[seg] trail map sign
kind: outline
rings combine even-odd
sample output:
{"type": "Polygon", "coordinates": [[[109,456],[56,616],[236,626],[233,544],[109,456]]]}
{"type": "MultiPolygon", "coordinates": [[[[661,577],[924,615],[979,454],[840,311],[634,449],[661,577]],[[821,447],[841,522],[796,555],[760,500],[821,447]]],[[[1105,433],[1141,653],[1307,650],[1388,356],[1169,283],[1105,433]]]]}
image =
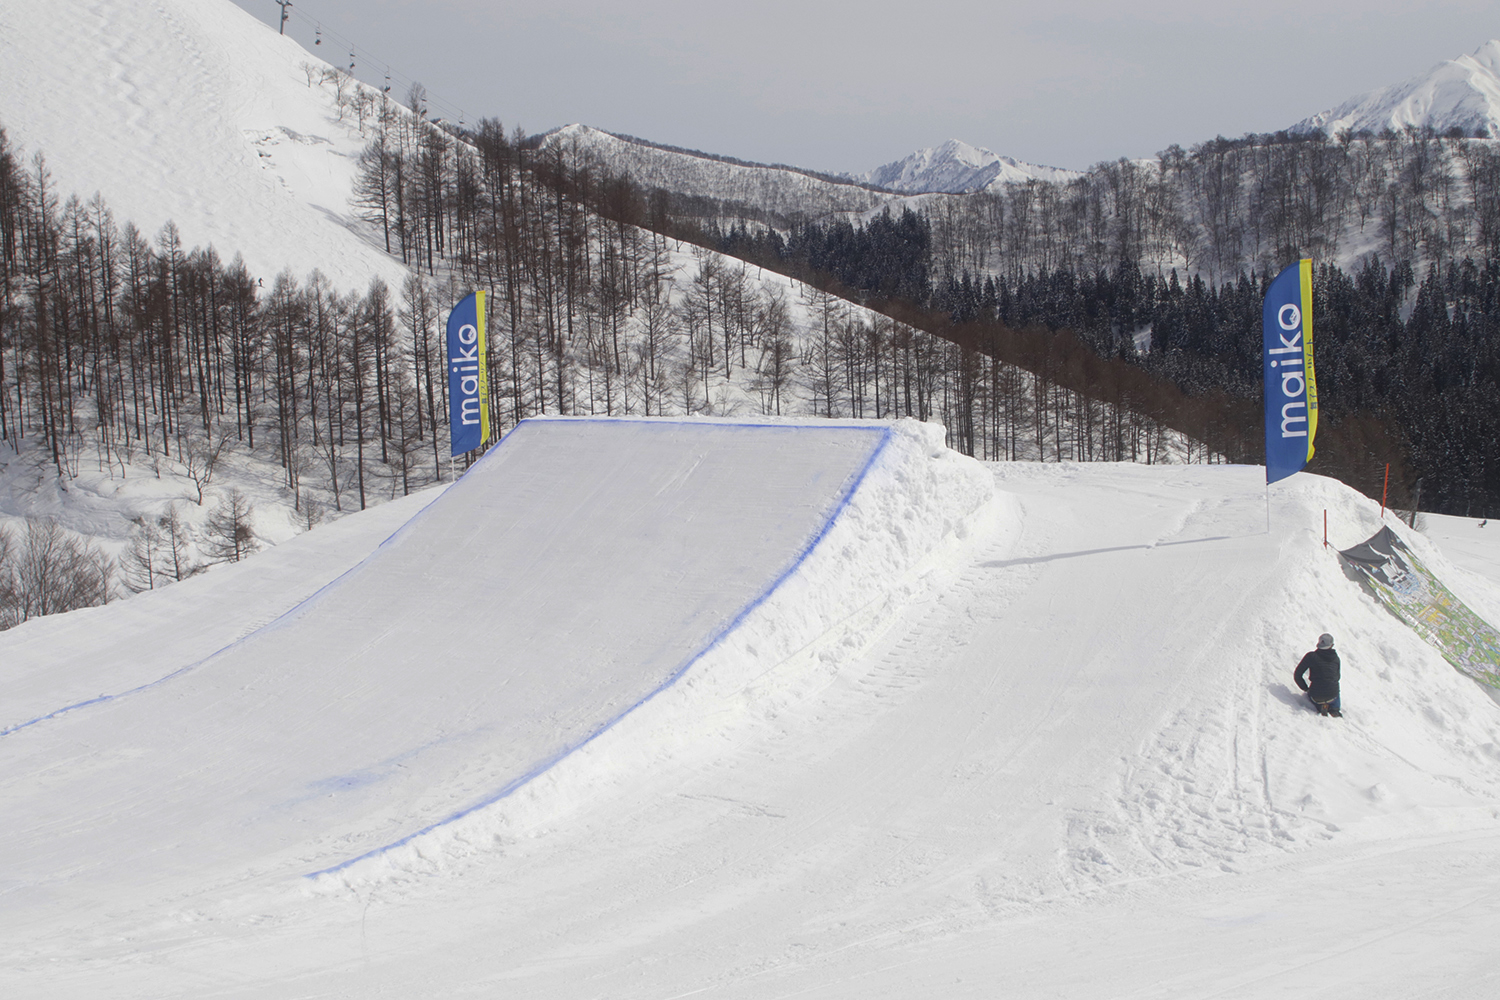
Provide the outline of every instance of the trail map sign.
{"type": "Polygon", "coordinates": [[[1434,647],[1461,672],[1487,686],[1500,699],[1500,634],[1452,594],[1410,551],[1388,526],[1365,542],[1339,553],[1370,593],[1396,617],[1434,647]]]}

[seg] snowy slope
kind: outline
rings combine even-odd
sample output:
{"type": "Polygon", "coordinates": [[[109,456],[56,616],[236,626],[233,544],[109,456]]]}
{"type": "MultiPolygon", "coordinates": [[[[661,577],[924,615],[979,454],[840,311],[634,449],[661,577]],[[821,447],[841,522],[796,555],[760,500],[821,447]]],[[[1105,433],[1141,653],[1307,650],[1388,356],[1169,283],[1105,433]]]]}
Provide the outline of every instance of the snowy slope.
{"type": "Polygon", "coordinates": [[[1025,163],[952,138],[938,146],[919,150],[902,159],[881,166],[860,176],[859,179],[878,186],[908,193],[966,193],[1036,179],[1060,184],[1081,175],[1076,171],[1025,163]]]}
{"type": "MultiPolygon", "coordinates": [[[[0,737],[9,850],[0,856],[0,991],[19,996],[199,997],[530,995],[535,997],[1290,996],[1486,996],[1500,967],[1500,707],[1359,590],[1320,541],[1324,509],[1336,546],[1362,541],[1379,525],[1378,507],[1332,481],[1304,475],[1272,488],[1268,531],[1263,473],[1255,467],[1007,464],[982,468],[937,447],[932,429],[897,426],[842,509],[829,507],[884,433],[882,425],[734,430],[723,424],[558,422],[529,425],[350,575],[284,623],[154,690],[75,711],[0,737]],[[512,795],[330,876],[302,877],[485,801],[517,750],[588,724],[578,692],[631,683],[632,664],[674,662],[668,646],[691,649],[696,608],[732,609],[769,587],[768,596],[678,682],[512,795]],[[1292,690],[1290,668],[1321,630],[1335,633],[1345,660],[1345,720],[1318,720],[1292,690]],[[560,643],[595,649],[619,668],[584,674],[534,662],[515,676],[556,678],[523,694],[486,665],[560,643]],[[637,576],[636,532],[677,547],[677,571],[637,576]],[[458,613],[476,611],[473,628],[513,640],[473,642],[471,656],[443,658],[458,613]],[[512,696],[533,707],[511,737],[484,734],[484,718],[512,696]],[[433,616],[435,583],[475,595],[433,616]],[[529,449],[526,435],[568,437],[567,449],[529,449]],[[421,560],[459,560],[450,573],[421,574],[421,560]],[[558,567],[516,558],[540,547],[558,567]],[[425,663],[402,666],[427,641],[425,663]],[[470,514],[495,527],[468,532],[470,514]]],[[[213,614],[218,575],[87,615],[88,632],[33,622],[0,637],[0,665],[33,657],[21,678],[0,670],[0,703],[13,716],[160,676],[191,652],[186,641],[152,663],[101,662],[97,642],[130,635],[147,609],[168,633],[176,613],[213,614]]],[[[347,566],[381,540],[359,514],[272,552],[286,567],[323,534],[323,562],[347,566]]],[[[1455,568],[1425,537],[1400,529],[1415,551],[1482,614],[1500,609],[1500,587],[1455,568]]],[[[253,624],[254,595],[223,593],[223,616],[253,624]]]]}
{"type": "MultiPolygon", "coordinates": [[[[115,0],[50,0],[42,5],[0,4],[0,124],[26,164],[37,151],[44,155],[54,197],[103,195],[118,223],[132,222],[151,240],[166,221],[175,221],[186,247],[214,245],[225,259],[240,252],[268,290],[283,267],[300,280],[316,267],[347,291],[363,291],[378,277],[397,289],[406,274],[365,225],[354,220],[350,200],[362,138],[357,114],[346,106],[342,115],[333,85],[317,77],[328,65],[225,0],[158,0],[143,5],[115,0]]],[[[73,476],[58,478],[50,468],[35,439],[0,450],[0,527],[20,531],[23,517],[50,517],[117,556],[131,537],[133,516],[155,516],[194,490],[177,462],[145,460],[120,469],[85,451],[73,476]]],[[[183,505],[187,519],[200,524],[227,489],[241,489],[255,504],[259,537],[276,544],[301,529],[277,457],[238,452],[225,462],[203,505],[183,505]]],[[[812,325],[807,287],[723,258],[723,265],[745,275],[747,288],[781,299],[799,342],[812,325]]],[[[739,367],[735,377],[709,387],[698,402],[721,414],[760,412],[764,404],[751,385],[754,373],[739,367]]],[[[815,193],[818,205],[863,206],[890,198],[855,184],[838,184],[783,170],[815,193]]],[[[710,168],[729,166],[703,158],[680,157],[709,169],[705,184],[729,198],[766,172],[731,166],[726,188],[710,168]]],[[[687,248],[674,243],[671,266],[679,300],[697,272],[697,260],[687,248]]],[[[786,412],[809,412],[807,393],[790,385],[782,404],[786,412]]],[[[785,205],[804,205],[794,186],[785,192],[785,205]]],[[[619,141],[587,129],[599,141],[619,141]]]]}
{"type": "Polygon", "coordinates": [[[253,274],[267,281],[286,266],[300,279],[318,267],[341,288],[363,290],[376,275],[396,285],[403,269],[361,235],[348,203],[362,138],[352,114],[341,121],[331,88],[310,82],[302,64],[324,64],[226,0],[48,0],[41,4],[0,4],[0,124],[27,158],[41,150],[60,197],[101,194],[119,222],[132,221],[150,240],[168,220],[176,223],[186,247],[214,245],[226,259],[240,252],[253,274]]]}
{"type": "Polygon", "coordinates": [[[1486,577],[1490,582],[1500,585],[1500,533],[1493,530],[1498,524],[1487,519],[1423,513],[1421,517],[1422,532],[1434,541],[1455,565],[1467,571],[1486,577]]]}
{"type": "MultiPolygon", "coordinates": [[[[756,612],[838,520],[843,533],[892,489],[881,481],[959,460],[934,452],[930,435],[906,428],[567,420],[525,422],[458,484],[366,560],[290,612],[205,657],[188,652],[207,632],[170,648],[117,648],[105,662],[61,656],[53,643],[28,642],[28,627],[9,633],[2,733],[12,757],[0,793],[13,826],[5,884],[12,912],[74,912],[126,897],[148,903],[173,872],[216,872],[215,881],[296,877],[374,855],[527,783],[705,661],[736,653],[718,638],[756,612]],[[80,744],[108,746],[125,737],[131,747],[81,771],[66,766],[80,744]],[[59,857],[90,858],[86,868],[62,876],[59,857]]],[[[888,580],[856,582],[762,623],[757,643],[793,650],[820,634],[818,610],[835,622],[888,587],[946,524],[984,499],[976,466],[963,463],[971,486],[906,511],[930,523],[887,545],[888,580]]],[[[865,547],[896,528],[863,516],[865,547]]]]}
{"type": "Polygon", "coordinates": [[[1427,72],[1402,82],[1354,97],[1337,107],[1315,114],[1291,127],[1294,132],[1321,129],[1330,135],[1346,131],[1369,131],[1377,133],[1388,128],[1399,132],[1407,126],[1430,127],[1441,134],[1456,126],[1469,135],[1477,133],[1500,138],[1500,40],[1491,40],[1469,55],[1442,62],[1427,72]]]}

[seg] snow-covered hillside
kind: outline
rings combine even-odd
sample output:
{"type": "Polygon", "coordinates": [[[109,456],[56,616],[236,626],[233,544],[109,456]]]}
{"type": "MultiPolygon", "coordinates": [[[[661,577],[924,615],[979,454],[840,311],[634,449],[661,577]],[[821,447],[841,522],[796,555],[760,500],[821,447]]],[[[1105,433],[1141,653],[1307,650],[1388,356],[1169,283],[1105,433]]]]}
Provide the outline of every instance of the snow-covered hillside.
{"type": "MultiPolygon", "coordinates": [[[[525,425],[441,498],[414,497],[290,541],[262,558],[125,604],[29,623],[0,637],[0,802],[8,837],[0,859],[0,993],[71,998],[522,995],[539,998],[712,996],[770,998],[1337,996],[1485,996],[1500,969],[1500,706],[1350,581],[1321,539],[1324,510],[1335,546],[1359,542],[1381,525],[1377,505],[1324,478],[1296,476],[1267,493],[1257,467],[980,464],[945,451],[930,426],[552,420],[525,425]],[[1317,719],[1290,682],[1296,660],[1326,629],[1344,656],[1344,719],[1317,719]]],[[[1500,588],[1398,525],[1413,550],[1477,613],[1500,617],[1500,588]]]]}
{"type": "MultiPolygon", "coordinates": [[[[100,193],[118,224],[133,223],[150,239],[168,219],[176,223],[185,249],[212,244],[224,260],[243,253],[263,306],[283,268],[299,283],[317,268],[341,291],[364,291],[378,278],[389,285],[391,309],[399,308],[405,268],[386,252],[378,230],[356,219],[350,203],[359,152],[376,130],[372,109],[354,98],[372,95],[226,0],[167,0],[142,6],[113,0],[61,0],[27,7],[0,5],[0,120],[12,149],[45,157],[48,196],[57,201],[100,193]]],[[[816,308],[810,290],[795,281],[662,239],[654,268],[673,312],[665,338],[655,329],[650,365],[631,364],[643,322],[638,310],[617,318],[612,330],[612,361],[623,359],[634,374],[582,372],[561,407],[574,412],[855,413],[870,401],[836,389],[829,346],[836,323],[873,324],[869,311],[824,297],[816,308]],[[706,316],[719,322],[693,337],[723,337],[719,369],[691,363],[677,318],[696,289],[706,316]],[[778,370],[770,377],[763,372],[764,345],[730,351],[730,318],[743,330],[774,330],[778,370]],[[823,389],[799,365],[813,354],[815,329],[823,345],[823,389]]],[[[22,426],[0,446],[0,528],[19,538],[28,519],[49,518],[118,558],[141,530],[135,519],[153,522],[176,507],[190,534],[201,536],[204,520],[228,491],[239,490],[254,504],[256,533],[266,544],[282,541],[328,512],[389,499],[408,488],[407,474],[375,467],[368,498],[339,500],[336,486],[362,476],[343,458],[305,455],[294,487],[275,433],[263,423],[249,436],[237,422],[212,482],[199,492],[176,441],[167,456],[142,445],[139,425],[126,432],[118,454],[101,452],[98,411],[84,389],[75,403],[77,433],[60,461],[39,426],[22,426]]],[[[763,196],[792,212],[810,205],[852,211],[894,196],[785,170],[791,187],[769,184],[766,170],[660,151],[589,130],[563,130],[552,142],[599,141],[704,167],[702,190],[723,197],[763,196]]],[[[10,412],[36,424],[42,412],[18,380],[27,367],[12,359],[0,373],[10,412]]],[[[32,311],[24,282],[11,282],[5,293],[6,344],[29,343],[15,324],[32,311]]],[[[86,291],[104,314],[127,315],[117,274],[86,291]]],[[[306,453],[317,438],[308,420],[317,401],[303,393],[299,442],[306,453]]],[[[542,320],[528,311],[523,329],[503,331],[499,344],[527,343],[542,320]]],[[[428,286],[435,299],[446,295],[443,259],[428,286]]],[[[420,486],[450,475],[445,462],[438,473],[429,464],[414,484],[420,486]]],[[[605,353],[597,344],[565,355],[597,361],[605,353]]],[[[223,416],[222,398],[204,412],[223,416]]],[[[403,325],[403,355],[414,335],[403,325]]],[[[203,427],[204,442],[223,432],[203,427]]],[[[201,562],[193,542],[189,563],[201,562]]]]}
{"type": "Polygon", "coordinates": [[[641,140],[624,138],[576,123],[547,133],[542,144],[547,147],[560,146],[593,157],[616,172],[626,174],[645,187],[658,187],[691,197],[707,197],[754,207],[776,218],[819,217],[835,214],[859,215],[866,218],[886,208],[920,203],[899,195],[972,192],[1033,179],[1063,182],[1080,175],[1074,171],[1025,163],[954,139],[841,182],[788,167],[746,163],[658,146],[641,140]]]}
{"type": "Polygon", "coordinates": [[[593,157],[616,172],[630,176],[644,188],[660,187],[683,195],[743,203],[780,217],[808,216],[816,218],[832,214],[860,213],[893,202],[894,196],[854,182],[837,182],[787,167],[742,163],[659,146],[638,140],[626,139],[585,125],[573,124],[548,132],[543,141],[545,147],[559,146],[578,155],[593,157]]]}
{"type": "Polygon", "coordinates": [[[1306,118],[1292,127],[1292,132],[1320,129],[1327,133],[1369,131],[1375,134],[1387,129],[1399,132],[1408,126],[1432,129],[1441,134],[1458,127],[1466,135],[1500,137],[1500,40],[1492,40],[1479,47],[1474,53],[1442,62],[1424,74],[1352,98],[1337,107],[1306,118]]]}
{"type": "Polygon", "coordinates": [[[363,236],[349,203],[358,154],[365,142],[353,109],[340,110],[335,85],[318,83],[318,74],[332,68],[226,0],[47,0],[43,3],[0,5],[0,125],[27,156],[43,153],[54,196],[101,194],[119,222],[131,221],[150,239],[169,220],[177,225],[185,247],[214,245],[225,259],[241,253],[252,273],[267,281],[285,267],[300,279],[316,267],[344,290],[364,289],[377,276],[398,287],[404,269],[363,236]]]}
{"type": "Polygon", "coordinates": [[[1035,179],[1052,182],[1064,182],[1080,175],[1075,171],[1033,164],[996,154],[987,149],[975,147],[956,139],[950,139],[938,146],[919,150],[904,158],[886,164],[859,176],[860,180],[888,189],[909,193],[967,193],[1035,179]]]}

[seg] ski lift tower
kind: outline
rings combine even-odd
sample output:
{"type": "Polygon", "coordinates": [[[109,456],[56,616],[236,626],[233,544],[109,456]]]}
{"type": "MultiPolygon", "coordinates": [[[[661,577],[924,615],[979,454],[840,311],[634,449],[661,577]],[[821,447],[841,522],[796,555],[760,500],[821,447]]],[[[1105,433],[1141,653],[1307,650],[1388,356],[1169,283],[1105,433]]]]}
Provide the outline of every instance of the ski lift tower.
{"type": "Polygon", "coordinates": [[[289,10],[293,5],[291,0],[274,0],[281,8],[281,12],[279,28],[279,34],[284,35],[285,24],[289,15],[289,10]]]}

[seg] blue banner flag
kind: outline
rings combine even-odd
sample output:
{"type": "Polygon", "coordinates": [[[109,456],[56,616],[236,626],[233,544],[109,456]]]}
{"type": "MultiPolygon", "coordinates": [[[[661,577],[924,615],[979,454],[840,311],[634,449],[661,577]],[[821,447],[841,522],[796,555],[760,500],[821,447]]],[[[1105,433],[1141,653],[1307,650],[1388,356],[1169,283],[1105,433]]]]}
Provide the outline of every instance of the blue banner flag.
{"type": "Polygon", "coordinates": [[[488,409],[487,356],[485,329],[485,292],[479,290],[460,301],[451,311],[447,326],[447,347],[450,419],[451,455],[457,456],[480,446],[490,437],[488,409]]]}
{"type": "Polygon", "coordinates": [[[1318,407],[1313,358],[1312,262],[1307,258],[1283,270],[1270,284],[1263,307],[1263,355],[1267,485],[1301,471],[1313,456],[1318,407]]]}

